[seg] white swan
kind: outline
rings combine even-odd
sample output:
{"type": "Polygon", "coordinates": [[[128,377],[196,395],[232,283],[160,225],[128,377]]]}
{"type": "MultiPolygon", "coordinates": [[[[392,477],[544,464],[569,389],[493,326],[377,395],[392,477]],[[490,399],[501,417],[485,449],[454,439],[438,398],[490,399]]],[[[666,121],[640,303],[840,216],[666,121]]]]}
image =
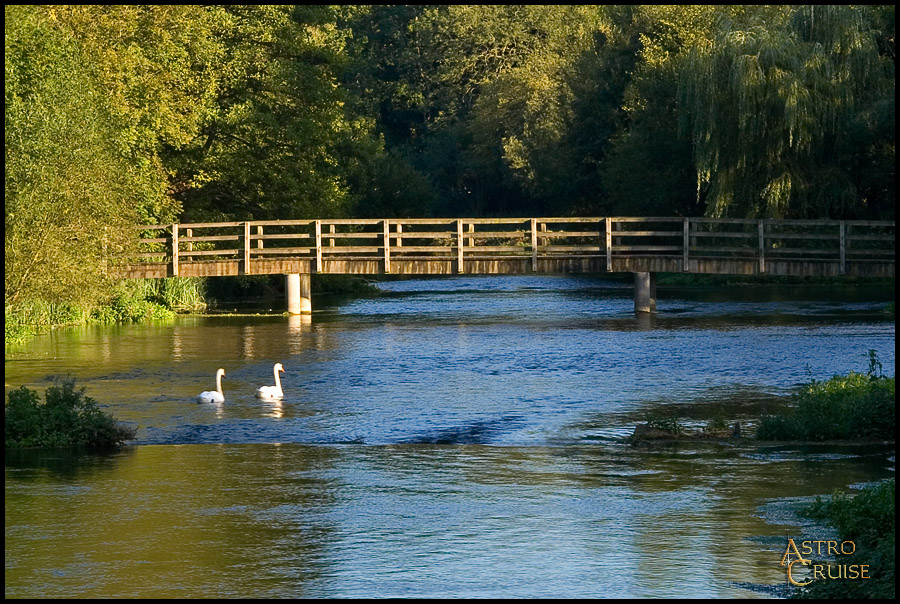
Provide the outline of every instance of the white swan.
{"type": "Polygon", "coordinates": [[[221,381],[225,374],[224,368],[217,369],[216,378],[217,391],[203,391],[197,398],[198,402],[211,403],[220,403],[224,402],[224,397],[222,389],[221,381]]]}
{"type": "Polygon", "coordinates": [[[281,363],[276,363],[273,368],[273,370],[275,381],[275,386],[264,386],[257,389],[256,395],[258,398],[270,400],[279,400],[283,398],[283,391],[281,385],[279,373],[285,371],[281,363]]]}

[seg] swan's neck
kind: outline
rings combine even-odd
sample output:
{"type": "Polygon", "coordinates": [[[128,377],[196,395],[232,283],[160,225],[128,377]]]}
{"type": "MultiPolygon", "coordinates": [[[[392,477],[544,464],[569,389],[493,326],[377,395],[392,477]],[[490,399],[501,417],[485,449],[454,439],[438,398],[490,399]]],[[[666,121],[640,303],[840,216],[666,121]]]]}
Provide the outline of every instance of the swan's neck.
{"type": "Polygon", "coordinates": [[[222,374],[218,373],[217,372],[217,377],[216,381],[217,385],[217,391],[221,396],[223,393],[221,383],[222,374]]]}
{"type": "Polygon", "coordinates": [[[276,389],[279,391],[283,390],[282,389],[280,381],[279,371],[276,369],[274,370],[274,374],[276,389]]]}

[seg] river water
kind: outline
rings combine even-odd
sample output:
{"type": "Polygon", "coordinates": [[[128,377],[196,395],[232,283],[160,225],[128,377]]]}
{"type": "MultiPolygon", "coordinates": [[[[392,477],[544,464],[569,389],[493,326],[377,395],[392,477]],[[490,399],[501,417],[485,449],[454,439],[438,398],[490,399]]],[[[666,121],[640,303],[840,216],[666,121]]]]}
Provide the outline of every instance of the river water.
{"type": "Polygon", "coordinates": [[[741,422],[747,431],[801,382],[868,368],[867,350],[875,349],[885,374],[894,375],[895,323],[882,309],[893,294],[879,290],[764,287],[692,290],[659,288],[656,315],[635,317],[630,284],[594,277],[536,277],[434,278],[381,283],[382,297],[330,303],[319,301],[311,319],[277,315],[180,317],[172,323],[62,329],[6,351],[6,390],[25,384],[42,392],[58,376],[72,375],[108,412],[139,430],[135,446],[107,455],[55,451],[5,455],[5,592],[7,597],[193,598],[222,597],[669,597],[771,598],[784,595],[785,571],[779,564],[789,538],[826,538],[827,532],[793,513],[798,502],[894,476],[894,445],[782,445],[716,441],[636,448],[621,440],[648,417],[675,417],[687,427],[701,427],[712,417],[741,422]],[[282,403],[263,402],[253,397],[257,386],[273,384],[273,363],[284,364],[282,403]],[[223,405],[195,403],[198,392],[213,389],[218,367],[225,368],[223,405]]]}

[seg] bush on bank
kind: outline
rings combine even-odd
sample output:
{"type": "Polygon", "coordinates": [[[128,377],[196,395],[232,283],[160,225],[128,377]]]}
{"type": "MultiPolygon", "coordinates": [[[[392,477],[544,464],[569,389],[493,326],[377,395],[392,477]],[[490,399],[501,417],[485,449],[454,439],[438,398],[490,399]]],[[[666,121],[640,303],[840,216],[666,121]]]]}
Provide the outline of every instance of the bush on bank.
{"type": "Polygon", "coordinates": [[[793,398],[792,407],[781,414],[762,418],[755,435],[760,440],[802,440],[813,441],[855,439],[878,439],[893,440],[895,436],[895,378],[884,376],[874,350],[869,350],[870,367],[866,375],[851,371],[845,376],[836,375],[829,380],[819,381],[813,380],[804,386],[793,398]]]}
{"type": "Polygon", "coordinates": [[[38,393],[24,386],[10,392],[5,406],[5,448],[15,448],[81,446],[93,448],[109,448],[121,446],[135,437],[136,430],[118,423],[115,418],[101,410],[94,399],[84,395],[84,388],[76,389],[74,379],[67,379],[56,383],[45,391],[45,402],[41,403],[38,393]]]}
{"type": "Polygon", "coordinates": [[[870,578],[849,580],[818,580],[792,594],[792,598],[812,598],[895,599],[895,479],[890,479],[881,483],[866,488],[854,496],[835,491],[830,501],[824,501],[818,496],[815,503],[801,511],[804,515],[824,521],[836,529],[841,541],[852,541],[855,546],[854,554],[843,560],[836,560],[834,564],[868,565],[870,578]]]}

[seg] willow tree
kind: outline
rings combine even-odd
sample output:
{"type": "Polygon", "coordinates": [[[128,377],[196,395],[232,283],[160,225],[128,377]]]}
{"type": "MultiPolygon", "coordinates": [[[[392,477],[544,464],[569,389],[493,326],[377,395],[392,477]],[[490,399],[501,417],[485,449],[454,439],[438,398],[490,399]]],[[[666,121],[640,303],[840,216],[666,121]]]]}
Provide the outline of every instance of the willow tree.
{"type": "Polygon", "coordinates": [[[724,20],[713,40],[697,40],[682,66],[679,100],[683,131],[690,134],[697,177],[697,194],[705,203],[707,215],[722,217],[852,217],[862,214],[867,200],[861,196],[847,158],[864,151],[853,147],[864,113],[877,111],[893,113],[894,80],[893,61],[880,56],[865,6],[807,5],[794,8],[784,24],[760,22],[739,28],[724,20]]]}
{"type": "Polygon", "coordinates": [[[107,281],[103,269],[104,252],[124,247],[130,238],[128,228],[137,218],[132,196],[141,186],[130,165],[115,146],[116,131],[111,127],[112,113],[104,101],[107,97],[88,71],[89,57],[70,39],[62,35],[40,7],[7,5],[5,11],[5,301],[7,310],[35,300],[51,303],[92,302],[101,295],[107,281]]]}

